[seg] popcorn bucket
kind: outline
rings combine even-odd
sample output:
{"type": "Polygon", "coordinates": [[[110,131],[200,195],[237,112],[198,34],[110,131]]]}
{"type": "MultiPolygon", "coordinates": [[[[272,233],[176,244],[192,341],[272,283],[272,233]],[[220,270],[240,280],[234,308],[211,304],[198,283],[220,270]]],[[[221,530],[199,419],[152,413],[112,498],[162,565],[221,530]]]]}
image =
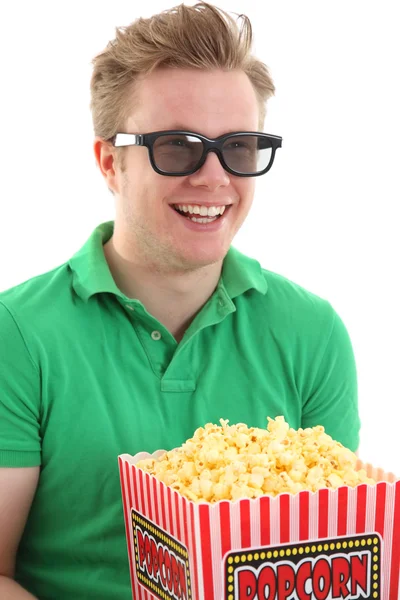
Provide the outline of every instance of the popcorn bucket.
{"type": "Polygon", "coordinates": [[[380,482],[373,486],[362,484],[355,488],[323,489],[315,493],[302,491],[295,495],[285,494],[211,504],[192,502],[134,465],[140,460],[161,455],[165,451],[158,451],[152,455],[143,452],[132,457],[127,454],[119,456],[119,464],[133,599],[138,600],[298,600],[359,599],[399,600],[400,596],[400,482],[392,475],[359,461],[358,468],[364,468],[368,475],[380,482]]]}

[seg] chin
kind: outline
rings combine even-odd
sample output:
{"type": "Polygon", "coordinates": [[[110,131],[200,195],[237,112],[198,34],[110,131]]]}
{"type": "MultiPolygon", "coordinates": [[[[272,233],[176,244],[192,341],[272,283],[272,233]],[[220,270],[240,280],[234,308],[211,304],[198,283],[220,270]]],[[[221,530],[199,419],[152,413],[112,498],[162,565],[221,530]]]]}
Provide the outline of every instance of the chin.
{"type": "Polygon", "coordinates": [[[181,256],[182,263],[187,267],[192,268],[200,268],[215,264],[223,261],[228,251],[229,247],[226,250],[221,248],[217,250],[209,249],[206,248],[198,251],[198,252],[187,253],[183,253],[181,256]]]}

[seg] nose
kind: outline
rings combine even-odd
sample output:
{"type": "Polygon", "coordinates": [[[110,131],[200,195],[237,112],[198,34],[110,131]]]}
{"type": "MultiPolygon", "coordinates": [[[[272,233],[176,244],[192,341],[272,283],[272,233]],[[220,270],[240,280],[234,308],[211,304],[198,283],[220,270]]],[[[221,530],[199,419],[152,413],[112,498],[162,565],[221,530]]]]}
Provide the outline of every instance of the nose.
{"type": "Polygon", "coordinates": [[[215,152],[209,152],[205,161],[205,162],[200,169],[190,176],[190,182],[194,187],[203,186],[208,188],[213,191],[221,187],[229,186],[230,180],[229,175],[222,166],[215,152]]]}

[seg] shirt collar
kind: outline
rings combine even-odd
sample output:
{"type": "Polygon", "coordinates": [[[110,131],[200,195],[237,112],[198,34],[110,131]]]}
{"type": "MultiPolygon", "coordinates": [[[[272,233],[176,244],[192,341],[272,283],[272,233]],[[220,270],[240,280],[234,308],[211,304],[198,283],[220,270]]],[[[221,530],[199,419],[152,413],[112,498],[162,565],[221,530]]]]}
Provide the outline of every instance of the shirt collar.
{"type": "Polygon", "coordinates": [[[224,260],[220,284],[224,285],[228,296],[232,299],[242,294],[251,289],[254,289],[262,294],[267,294],[268,285],[259,262],[241,253],[235,248],[231,246],[224,260]]]}
{"type": "MultiPolygon", "coordinates": [[[[70,259],[69,263],[73,276],[73,287],[76,293],[86,302],[92,296],[99,293],[110,293],[126,299],[125,295],[117,287],[112,276],[103,251],[103,245],[111,238],[114,228],[114,221],[109,221],[98,226],[81,249],[70,259]]],[[[225,257],[219,286],[224,288],[228,296],[232,299],[253,288],[264,295],[267,291],[268,286],[260,264],[255,260],[241,253],[232,246],[225,257]]]]}
{"type": "Polygon", "coordinates": [[[111,273],[104,254],[103,245],[112,237],[114,226],[113,220],[102,224],[97,227],[82,248],[70,259],[69,263],[73,276],[72,284],[75,291],[85,302],[93,295],[99,293],[110,293],[121,297],[125,297],[116,285],[111,273]]]}

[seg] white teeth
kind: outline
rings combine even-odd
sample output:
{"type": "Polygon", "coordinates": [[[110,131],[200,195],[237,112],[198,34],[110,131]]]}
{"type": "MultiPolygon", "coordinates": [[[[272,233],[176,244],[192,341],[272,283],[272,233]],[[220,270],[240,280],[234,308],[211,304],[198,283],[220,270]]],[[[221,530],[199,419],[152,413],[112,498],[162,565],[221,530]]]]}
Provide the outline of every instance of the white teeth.
{"type": "Polygon", "coordinates": [[[199,218],[191,217],[190,220],[194,222],[201,223],[210,223],[217,219],[216,218],[216,217],[209,219],[211,218],[199,218]]]}
{"type": "Polygon", "coordinates": [[[203,217],[215,217],[218,215],[223,215],[226,209],[226,206],[213,206],[207,207],[203,205],[202,206],[196,205],[173,205],[177,208],[182,212],[192,214],[199,215],[203,217]]]}
{"type": "Polygon", "coordinates": [[[201,206],[200,209],[200,215],[203,216],[207,216],[208,212],[208,210],[206,206],[201,206]]]}

